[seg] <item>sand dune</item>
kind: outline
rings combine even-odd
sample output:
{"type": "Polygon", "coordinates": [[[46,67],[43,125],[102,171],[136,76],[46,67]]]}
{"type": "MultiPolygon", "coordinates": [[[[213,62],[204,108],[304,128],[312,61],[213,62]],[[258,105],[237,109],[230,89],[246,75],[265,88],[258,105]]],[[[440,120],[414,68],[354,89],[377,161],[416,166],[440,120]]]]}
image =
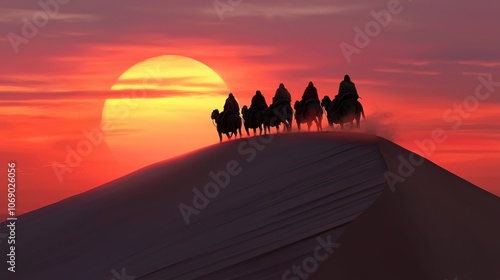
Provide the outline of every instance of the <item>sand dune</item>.
{"type": "MultiPolygon", "coordinates": [[[[206,148],[181,157],[150,166],[90,191],[19,217],[17,229],[17,272],[14,277],[3,270],[0,274],[15,279],[133,279],[180,279],[333,279],[455,279],[497,279],[500,273],[495,263],[500,257],[500,229],[497,218],[500,211],[499,199],[426,161],[405,181],[389,187],[384,175],[388,171],[398,173],[398,155],[409,156],[408,152],[392,143],[373,136],[347,133],[295,133],[231,141],[206,148]]],[[[2,252],[6,251],[4,243],[0,243],[2,252]]],[[[6,263],[6,255],[2,254],[2,263],[6,263]]],[[[3,222],[0,233],[5,233],[3,222]]]]}

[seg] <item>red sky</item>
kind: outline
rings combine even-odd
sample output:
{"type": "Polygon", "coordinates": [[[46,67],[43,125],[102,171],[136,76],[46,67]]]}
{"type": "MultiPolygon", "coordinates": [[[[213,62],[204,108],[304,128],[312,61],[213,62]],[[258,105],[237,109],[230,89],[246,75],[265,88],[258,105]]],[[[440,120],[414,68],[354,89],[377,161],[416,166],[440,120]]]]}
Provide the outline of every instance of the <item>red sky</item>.
{"type": "MultiPolygon", "coordinates": [[[[103,108],[106,98],[121,98],[120,93],[109,91],[121,75],[135,64],[153,57],[168,55],[188,56],[215,70],[242,105],[248,103],[255,90],[260,89],[269,101],[280,82],[284,82],[294,98],[298,99],[309,81],[314,81],[321,96],[334,94],[343,75],[348,73],[357,84],[368,118],[362,125],[365,129],[388,138],[409,149],[424,155],[438,164],[488,191],[500,195],[499,179],[500,151],[498,144],[500,133],[500,62],[497,12],[500,6],[495,0],[478,3],[459,3],[455,1],[381,1],[220,1],[214,3],[234,3],[220,18],[212,1],[95,1],[72,1],[58,6],[45,25],[16,47],[11,42],[13,34],[22,36],[26,18],[30,21],[44,10],[35,2],[4,1],[0,10],[0,83],[0,126],[4,135],[0,143],[0,157],[2,164],[15,160],[18,165],[18,210],[22,213],[79,193],[161,159],[152,151],[140,158],[124,155],[123,147],[132,154],[140,153],[140,144],[125,140],[137,133],[128,129],[118,130],[123,148],[120,155],[105,142],[93,147],[91,152],[59,180],[53,169],[54,164],[67,161],[68,147],[75,148],[86,139],[83,133],[100,127],[103,108]],[[362,46],[358,44],[358,52],[346,59],[340,47],[343,42],[355,46],[356,26],[364,30],[374,19],[372,13],[387,9],[393,4],[398,13],[391,13],[391,20],[362,46]],[[436,143],[432,152],[424,150],[416,144],[430,138],[434,129],[442,129],[448,138],[441,143],[436,143]],[[483,87],[480,92],[484,98],[474,103],[475,90],[481,85],[479,78],[494,81],[494,86],[483,87]],[[468,109],[461,113],[456,109],[465,101],[468,109]]],[[[173,156],[210,144],[216,144],[218,140],[209,118],[210,111],[202,112],[206,119],[193,124],[201,128],[188,134],[167,138],[164,153],[173,156]]],[[[190,98],[203,97],[203,92],[174,94],[190,98]]],[[[224,96],[211,96],[213,102],[221,109],[224,96]]],[[[174,135],[179,127],[170,127],[165,130],[174,135]]],[[[173,92],[159,93],[170,97],[173,92]]]]}

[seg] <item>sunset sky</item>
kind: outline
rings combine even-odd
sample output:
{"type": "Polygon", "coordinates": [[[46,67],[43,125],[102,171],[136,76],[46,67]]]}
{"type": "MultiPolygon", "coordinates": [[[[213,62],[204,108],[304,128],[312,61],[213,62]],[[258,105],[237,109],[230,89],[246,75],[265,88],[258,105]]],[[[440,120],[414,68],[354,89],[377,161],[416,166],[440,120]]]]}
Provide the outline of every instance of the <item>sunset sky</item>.
{"type": "MultiPolygon", "coordinates": [[[[50,4],[46,10],[34,1],[2,1],[0,8],[0,126],[3,136],[0,142],[0,158],[3,165],[14,160],[18,166],[18,212],[24,213],[90,189],[150,164],[218,143],[218,137],[209,117],[213,109],[221,109],[228,93],[233,91],[241,106],[248,103],[257,89],[270,101],[279,83],[284,82],[295,100],[300,98],[309,81],[314,81],[320,96],[335,94],[344,75],[348,73],[357,85],[367,117],[362,123],[363,130],[380,135],[424,156],[461,177],[495,194],[500,196],[500,68],[499,3],[495,1],[468,2],[419,0],[387,1],[264,1],[260,0],[182,1],[152,1],[41,0],[50,4]],[[434,132],[447,135],[445,140],[428,144],[434,132]],[[341,47],[348,45],[357,50],[346,57],[341,47]],[[78,159],[73,154],[79,149],[86,153],[78,159]],[[98,131],[104,131],[104,138],[100,138],[98,131]]],[[[6,198],[6,189],[2,188],[0,195],[6,198]]]]}

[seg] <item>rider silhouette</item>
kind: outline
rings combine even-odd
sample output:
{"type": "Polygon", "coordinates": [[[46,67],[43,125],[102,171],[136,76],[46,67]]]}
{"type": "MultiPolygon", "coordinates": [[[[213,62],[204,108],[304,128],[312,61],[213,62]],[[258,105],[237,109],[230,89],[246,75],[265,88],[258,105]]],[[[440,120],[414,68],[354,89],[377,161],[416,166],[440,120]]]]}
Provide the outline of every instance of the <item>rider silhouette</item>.
{"type": "Polygon", "coordinates": [[[283,83],[281,83],[276,91],[274,98],[273,96],[272,105],[274,106],[278,103],[285,101],[289,103],[290,105],[291,101],[291,95],[287,89],[285,87],[283,83]]]}
{"type": "Polygon", "coordinates": [[[240,110],[239,105],[234,96],[231,92],[225,102],[224,109],[224,111],[220,114],[222,115],[221,120],[221,126],[224,127],[225,125],[225,121],[227,116],[231,114],[234,114],[239,116],[240,112],[240,110]]]}
{"type": "Polygon", "coordinates": [[[267,103],[264,96],[262,94],[260,90],[257,90],[255,95],[253,97],[251,102],[250,111],[251,112],[258,111],[256,110],[267,108],[267,103]]]}
{"type": "Polygon", "coordinates": [[[235,113],[239,115],[239,105],[234,96],[233,93],[230,93],[227,98],[224,107],[224,112],[229,113],[235,113]]]}
{"type": "Polygon", "coordinates": [[[319,100],[318,92],[312,81],[310,82],[309,82],[308,86],[305,90],[303,95],[302,96],[302,102],[305,102],[309,100],[319,100]]]}
{"type": "Polygon", "coordinates": [[[332,106],[334,111],[337,111],[340,106],[341,103],[345,100],[352,99],[356,100],[360,98],[357,91],[355,84],[351,80],[350,76],[345,74],[344,79],[340,84],[338,93],[335,97],[333,101],[331,106],[332,106]]]}
{"type": "Polygon", "coordinates": [[[349,95],[349,98],[350,99],[356,99],[356,101],[359,97],[355,84],[352,82],[349,75],[345,75],[343,80],[340,84],[339,86],[338,97],[344,99],[348,97],[348,96],[345,95],[349,95]],[[349,94],[353,94],[351,95],[350,96],[349,94]]]}
{"type": "Polygon", "coordinates": [[[262,94],[260,90],[257,90],[251,101],[251,103],[248,113],[249,111],[249,120],[251,120],[256,112],[266,109],[268,106],[264,96],[262,94]]]}
{"type": "Polygon", "coordinates": [[[309,101],[316,100],[319,102],[319,99],[318,92],[312,81],[311,81],[306,88],[302,96],[300,104],[300,108],[301,108],[299,113],[304,112],[304,109],[306,105],[309,101]]]}

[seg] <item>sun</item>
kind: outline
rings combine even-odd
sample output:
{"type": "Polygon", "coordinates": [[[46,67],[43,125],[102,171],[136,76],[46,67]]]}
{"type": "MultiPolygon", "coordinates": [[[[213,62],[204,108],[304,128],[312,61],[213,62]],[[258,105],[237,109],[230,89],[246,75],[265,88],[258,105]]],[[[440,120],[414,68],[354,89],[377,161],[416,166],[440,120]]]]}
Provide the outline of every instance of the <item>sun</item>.
{"type": "Polygon", "coordinates": [[[210,118],[210,114],[212,110],[222,105],[229,90],[223,79],[210,67],[194,59],[184,56],[166,55],[148,59],[134,65],[122,74],[111,89],[116,98],[106,99],[102,114],[102,128],[104,132],[106,143],[117,159],[125,165],[136,168],[163,160],[214,143],[213,139],[207,136],[208,132],[214,134],[210,118]]]}
{"type": "Polygon", "coordinates": [[[118,81],[111,87],[111,90],[157,90],[168,91],[167,95],[172,95],[176,93],[193,94],[210,94],[222,90],[227,90],[227,86],[221,77],[212,69],[208,66],[194,59],[183,56],[170,55],[166,55],[148,59],[138,63],[131,67],[119,77],[118,81]]]}

